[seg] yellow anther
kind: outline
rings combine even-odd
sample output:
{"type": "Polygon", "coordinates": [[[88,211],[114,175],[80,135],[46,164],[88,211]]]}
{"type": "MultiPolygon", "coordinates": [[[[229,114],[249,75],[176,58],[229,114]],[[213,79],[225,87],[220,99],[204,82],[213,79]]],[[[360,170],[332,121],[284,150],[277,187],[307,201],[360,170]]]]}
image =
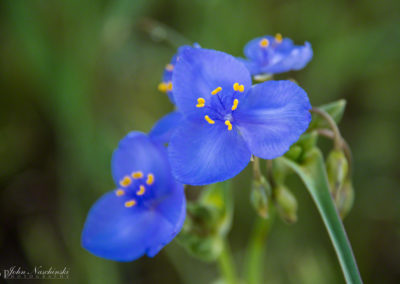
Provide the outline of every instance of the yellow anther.
{"type": "Polygon", "coordinates": [[[160,84],[159,82],[158,89],[158,90],[162,92],[166,92],[167,90],[167,84],[163,82],[161,82],[160,84]]]}
{"type": "Polygon", "coordinates": [[[275,36],[275,40],[277,43],[281,43],[283,39],[281,34],[279,33],[278,32],[275,36]]]}
{"type": "Polygon", "coordinates": [[[145,186],[144,185],[140,185],[139,190],[135,193],[140,196],[144,194],[146,189],[145,190],[145,186]]]}
{"type": "Polygon", "coordinates": [[[124,187],[126,187],[130,185],[132,181],[130,177],[129,176],[125,176],[120,182],[120,185],[124,187]]]}
{"type": "Polygon", "coordinates": [[[200,108],[205,106],[205,99],[203,98],[198,98],[197,101],[197,103],[196,107],[200,108]]]}
{"type": "Polygon", "coordinates": [[[218,87],[212,91],[211,94],[214,95],[220,92],[221,90],[222,92],[222,88],[220,87],[218,87]]]}
{"type": "Polygon", "coordinates": [[[236,110],[239,102],[238,99],[236,99],[233,101],[233,105],[231,109],[232,109],[232,111],[236,110]]]}
{"type": "Polygon", "coordinates": [[[167,71],[173,71],[174,67],[174,65],[172,64],[167,64],[165,68],[167,71]]]}
{"type": "Polygon", "coordinates": [[[173,88],[172,83],[173,82],[168,82],[166,85],[166,91],[172,91],[172,86],[173,88]]]}
{"type": "Polygon", "coordinates": [[[230,121],[228,120],[226,120],[225,123],[225,125],[227,125],[229,131],[233,130],[232,129],[232,125],[230,121]]]}
{"type": "Polygon", "coordinates": [[[235,84],[234,82],[233,88],[235,91],[244,92],[244,85],[240,85],[240,84],[236,82],[235,84]]]}
{"type": "Polygon", "coordinates": [[[262,39],[261,39],[259,43],[260,47],[265,48],[269,46],[269,42],[268,39],[264,38],[262,39]]]}
{"type": "Polygon", "coordinates": [[[208,115],[204,115],[206,116],[204,117],[206,121],[210,124],[214,124],[215,122],[215,121],[211,119],[208,115]]]}
{"type": "Polygon", "coordinates": [[[147,185],[152,185],[154,182],[154,175],[150,173],[147,175],[147,179],[146,181],[147,185]]]}
{"type": "Polygon", "coordinates": [[[136,171],[138,172],[134,172],[130,175],[135,179],[139,179],[143,177],[143,173],[140,171],[136,171]]]}
{"type": "Polygon", "coordinates": [[[118,189],[116,192],[116,196],[119,196],[117,197],[124,195],[125,193],[125,191],[121,189],[118,189]]]}
{"type": "Polygon", "coordinates": [[[130,200],[125,202],[125,207],[127,207],[128,208],[136,205],[136,201],[134,200],[130,200]]]}

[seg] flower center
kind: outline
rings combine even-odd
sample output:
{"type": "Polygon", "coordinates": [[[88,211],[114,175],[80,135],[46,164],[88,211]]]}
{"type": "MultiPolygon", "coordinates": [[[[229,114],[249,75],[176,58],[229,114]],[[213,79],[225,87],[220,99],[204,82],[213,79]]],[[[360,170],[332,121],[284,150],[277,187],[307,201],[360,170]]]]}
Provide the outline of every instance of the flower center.
{"type": "Polygon", "coordinates": [[[204,120],[211,125],[216,123],[214,121],[218,120],[224,121],[224,123],[229,131],[231,131],[233,127],[232,122],[232,112],[238,108],[239,103],[239,99],[233,97],[236,95],[244,92],[244,86],[237,82],[233,84],[233,90],[223,90],[220,86],[214,89],[211,93],[212,96],[206,102],[206,99],[201,97],[197,98],[197,103],[195,106],[198,108],[205,108],[210,110],[209,114],[204,115],[204,120]]]}
{"type": "Polygon", "coordinates": [[[139,198],[146,194],[148,188],[154,184],[155,178],[153,174],[149,172],[146,177],[142,171],[135,171],[130,174],[125,176],[121,179],[119,183],[121,187],[115,191],[116,196],[119,197],[125,196],[127,199],[124,204],[127,208],[135,206],[139,202],[139,198]]]}

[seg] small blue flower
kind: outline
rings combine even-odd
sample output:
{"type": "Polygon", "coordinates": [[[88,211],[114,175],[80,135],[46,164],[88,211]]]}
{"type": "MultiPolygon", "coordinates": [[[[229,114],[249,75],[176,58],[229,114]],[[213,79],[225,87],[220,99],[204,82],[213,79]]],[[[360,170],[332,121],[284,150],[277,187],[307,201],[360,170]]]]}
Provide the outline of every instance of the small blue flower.
{"type": "Polygon", "coordinates": [[[112,160],[112,169],[113,177],[117,187],[114,191],[107,193],[94,204],[89,213],[82,234],[82,246],[94,255],[108,259],[119,261],[132,261],[146,254],[151,257],[155,256],[160,250],[174,238],[181,229],[185,218],[186,203],[182,185],[176,182],[172,176],[165,148],[152,140],[144,134],[139,132],[132,132],[120,141],[119,146],[114,152],[112,160]]]}
{"type": "Polygon", "coordinates": [[[173,134],[168,147],[170,162],[174,176],[182,183],[200,185],[223,181],[233,177],[245,168],[249,161],[252,154],[265,159],[272,159],[284,154],[308,127],[311,117],[309,111],[311,107],[307,95],[304,90],[291,81],[268,81],[251,87],[251,77],[248,70],[240,61],[225,53],[211,50],[187,48],[180,55],[180,60],[176,63],[173,76],[174,94],[176,105],[184,117],[173,134]]]}
{"type": "Polygon", "coordinates": [[[313,53],[310,43],[306,42],[303,46],[296,46],[290,38],[283,38],[279,33],[275,37],[271,36],[265,36],[256,38],[247,43],[244,49],[244,53],[247,59],[240,59],[250,71],[251,75],[274,74],[286,72],[293,70],[299,70],[305,67],[306,64],[312,59],[313,53]]]}
{"type": "MultiPolygon", "coordinates": [[[[162,78],[162,82],[158,84],[158,90],[167,94],[170,100],[175,105],[175,101],[173,95],[172,88],[173,90],[172,78],[174,67],[178,59],[181,52],[187,48],[191,48],[188,44],[183,46],[179,47],[177,53],[173,56],[171,60],[165,67],[162,78]]],[[[197,43],[193,43],[193,47],[198,48],[201,46],[197,43]]]]}

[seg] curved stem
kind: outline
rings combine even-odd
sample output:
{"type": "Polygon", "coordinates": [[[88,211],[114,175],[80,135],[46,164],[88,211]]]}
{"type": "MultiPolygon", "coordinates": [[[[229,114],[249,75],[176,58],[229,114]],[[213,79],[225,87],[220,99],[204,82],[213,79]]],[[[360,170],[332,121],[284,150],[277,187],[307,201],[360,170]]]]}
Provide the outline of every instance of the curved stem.
{"type": "Polygon", "coordinates": [[[237,279],[235,271],[235,268],[232,255],[227,241],[224,241],[223,248],[222,252],[218,258],[219,269],[222,276],[225,282],[223,283],[231,284],[235,284],[237,283],[237,279]]]}
{"type": "Polygon", "coordinates": [[[262,175],[261,176],[260,162],[258,157],[254,156],[253,165],[253,176],[255,180],[260,180],[262,175]]]}
{"type": "Polygon", "coordinates": [[[340,149],[342,145],[342,142],[343,140],[338,127],[337,126],[335,122],[329,114],[323,110],[319,108],[315,107],[313,107],[310,111],[324,118],[327,122],[332,130],[334,134],[334,144],[336,149],[340,149]]]}

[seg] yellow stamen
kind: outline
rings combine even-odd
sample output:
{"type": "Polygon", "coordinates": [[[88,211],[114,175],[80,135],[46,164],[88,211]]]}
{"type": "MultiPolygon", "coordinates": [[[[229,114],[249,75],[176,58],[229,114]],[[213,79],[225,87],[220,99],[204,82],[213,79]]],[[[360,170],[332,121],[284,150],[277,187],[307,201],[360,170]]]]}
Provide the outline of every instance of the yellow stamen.
{"type": "Polygon", "coordinates": [[[244,92],[244,85],[240,85],[240,84],[236,82],[235,84],[234,82],[233,88],[235,91],[244,92]]]}
{"type": "Polygon", "coordinates": [[[204,115],[206,116],[204,117],[206,121],[210,124],[214,124],[215,122],[215,121],[211,119],[208,115],[204,115]]]}
{"type": "Polygon", "coordinates": [[[236,110],[238,105],[238,101],[239,103],[238,99],[236,99],[233,101],[233,105],[231,109],[232,109],[232,111],[236,110]]]}
{"type": "Polygon", "coordinates": [[[172,86],[173,88],[172,83],[173,82],[169,82],[165,85],[168,85],[166,87],[166,91],[172,91],[172,86]]]}
{"type": "Polygon", "coordinates": [[[163,82],[161,82],[160,84],[159,82],[158,89],[158,90],[162,92],[166,92],[167,90],[167,84],[163,82]]]}
{"type": "Polygon", "coordinates": [[[275,36],[275,40],[277,43],[281,43],[283,39],[281,34],[279,33],[278,32],[275,36]]]}
{"type": "Polygon", "coordinates": [[[127,207],[128,208],[136,205],[136,201],[134,200],[130,200],[125,202],[125,207],[127,207]]]}
{"type": "Polygon", "coordinates": [[[229,131],[233,130],[232,129],[232,125],[230,121],[228,120],[226,120],[225,123],[225,125],[227,125],[229,131]]]}
{"type": "Polygon", "coordinates": [[[139,179],[143,177],[143,173],[140,171],[136,171],[138,172],[134,172],[130,175],[135,179],[139,179]]]}
{"type": "Polygon", "coordinates": [[[145,192],[145,186],[144,185],[140,185],[139,190],[135,193],[140,196],[144,194],[145,192]]]}
{"type": "Polygon", "coordinates": [[[200,108],[205,106],[205,99],[203,98],[198,98],[197,101],[197,103],[196,107],[200,108]]]}
{"type": "Polygon", "coordinates": [[[124,187],[126,187],[130,185],[131,183],[132,182],[130,177],[129,176],[125,176],[120,182],[120,185],[124,187]]]}
{"type": "Polygon", "coordinates": [[[265,48],[269,46],[269,42],[268,39],[264,38],[261,40],[260,39],[259,45],[263,48],[265,48]]]}
{"type": "Polygon", "coordinates": [[[221,87],[218,87],[212,91],[211,94],[214,95],[220,92],[222,89],[221,87]]]}
{"type": "Polygon", "coordinates": [[[147,179],[146,181],[147,185],[152,185],[154,182],[154,175],[150,173],[147,175],[147,179]]]}
{"type": "Polygon", "coordinates": [[[173,71],[174,67],[174,65],[172,64],[167,64],[165,68],[167,71],[173,71]]]}
{"type": "Polygon", "coordinates": [[[116,192],[116,196],[119,196],[117,197],[124,195],[125,193],[125,191],[121,189],[118,189],[116,192]]]}

